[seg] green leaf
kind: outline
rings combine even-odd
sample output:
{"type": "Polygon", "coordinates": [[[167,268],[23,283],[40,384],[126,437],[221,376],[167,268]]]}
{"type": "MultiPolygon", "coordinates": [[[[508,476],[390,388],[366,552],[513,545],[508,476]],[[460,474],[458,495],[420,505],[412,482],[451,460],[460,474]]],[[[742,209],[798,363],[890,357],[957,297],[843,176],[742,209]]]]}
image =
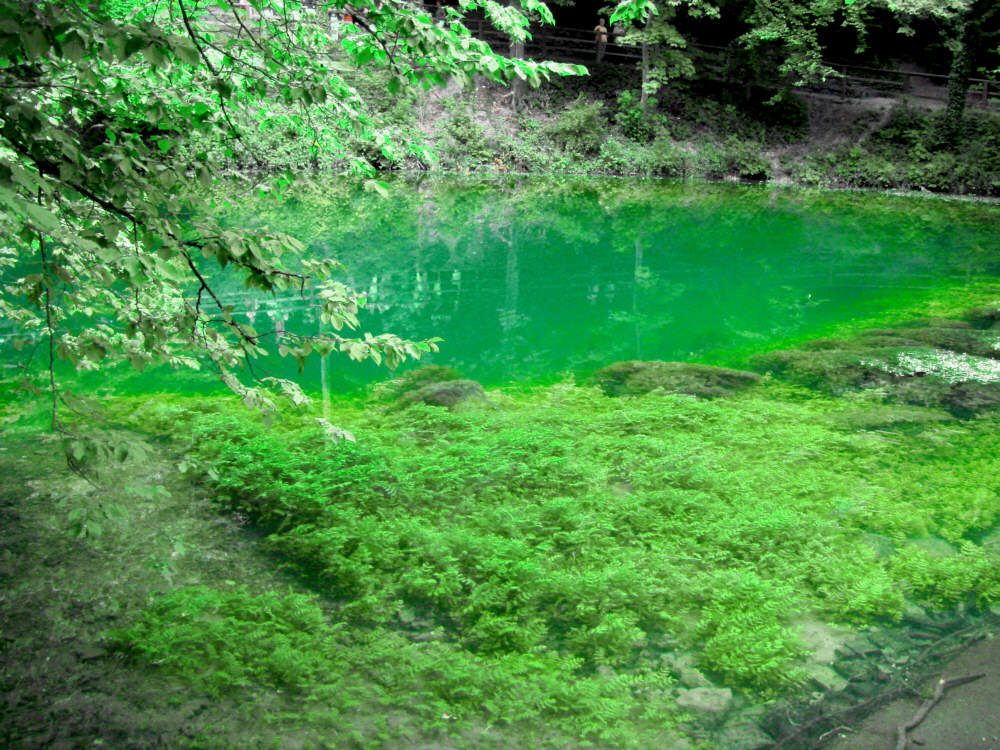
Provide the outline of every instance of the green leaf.
{"type": "Polygon", "coordinates": [[[142,53],[149,63],[156,68],[161,68],[166,64],[165,49],[158,44],[148,44],[142,51],[142,53]]]}
{"type": "Polygon", "coordinates": [[[141,283],[144,277],[140,261],[135,256],[128,256],[123,260],[123,265],[132,283],[141,283]]]}
{"type": "Polygon", "coordinates": [[[201,59],[196,45],[188,39],[180,38],[173,38],[171,47],[174,53],[182,62],[192,66],[197,66],[201,64],[201,59]]]}
{"type": "Polygon", "coordinates": [[[212,86],[222,99],[228,99],[232,97],[233,89],[231,85],[226,81],[220,78],[217,78],[212,81],[212,86]]]}
{"type": "Polygon", "coordinates": [[[383,198],[388,198],[389,196],[388,186],[386,182],[370,179],[363,183],[364,190],[367,192],[374,192],[383,198]]]}
{"type": "Polygon", "coordinates": [[[126,40],[122,59],[127,59],[137,52],[144,48],[147,40],[145,36],[141,35],[136,35],[130,37],[126,40]]]}
{"type": "Polygon", "coordinates": [[[49,47],[49,43],[44,33],[39,29],[35,28],[27,31],[22,37],[21,42],[25,50],[31,58],[42,58],[48,53],[49,47]]]}
{"type": "Polygon", "coordinates": [[[80,62],[83,56],[84,50],[84,45],[83,40],[78,33],[74,32],[69,33],[65,39],[61,42],[61,49],[63,56],[75,63],[80,62]]]}
{"type": "Polygon", "coordinates": [[[45,233],[51,234],[60,228],[60,222],[56,215],[49,211],[45,208],[35,203],[18,199],[17,203],[32,224],[39,230],[45,233]]]}

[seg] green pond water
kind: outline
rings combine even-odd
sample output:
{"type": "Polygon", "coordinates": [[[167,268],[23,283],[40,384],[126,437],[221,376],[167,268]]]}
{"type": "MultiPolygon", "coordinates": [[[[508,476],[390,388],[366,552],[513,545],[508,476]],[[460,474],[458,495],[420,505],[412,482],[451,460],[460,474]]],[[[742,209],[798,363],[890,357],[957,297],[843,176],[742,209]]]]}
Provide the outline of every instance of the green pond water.
{"type": "MultiPolygon", "coordinates": [[[[658,359],[739,365],[749,353],[830,332],[853,321],[875,320],[915,308],[946,290],[982,288],[1000,280],[1000,242],[997,205],[861,193],[808,192],[770,187],[585,178],[399,181],[390,185],[390,198],[381,198],[345,183],[320,184],[280,198],[247,198],[230,208],[233,222],[265,223],[297,236],[316,254],[339,258],[347,266],[346,280],[369,296],[363,326],[374,333],[389,331],[408,338],[442,337],[441,351],[431,359],[487,384],[555,379],[567,373],[584,374],[621,359],[658,359]]],[[[317,330],[306,301],[292,297],[237,308],[254,317],[258,330],[268,330],[267,317],[285,329],[317,330]]],[[[342,391],[387,375],[386,370],[333,358],[328,366],[333,387],[342,391]]],[[[318,387],[319,363],[303,374],[306,388],[318,387]]],[[[288,363],[271,362],[276,374],[292,374],[288,363]]]]}
{"type": "MultiPolygon", "coordinates": [[[[389,183],[389,198],[366,192],[349,180],[311,183],[283,193],[221,195],[218,206],[231,224],[267,225],[299,237],[311,254],[337,258],[348,268],[342,279],[368,295],[363,330],[415,339],[442,337],[441,351],[426,361],[449,365],[484,384],[551,381],[626,359],[660,359],[740,366],[751,353],[837,332],[847,326],[920,313],[923,303],[965,290],[1000,289],[1000,207],[990,204],[932,198],[796,190],[777,187],[569,177],[507,179],[400,179],[389,183]]],[[[318,332],[314,301],[291,295],[275,299],[245,294],[235,280],[218,279],[223,298],[260,331],[279,329],[318,332]]],[[[326,364],[332,390],[345,392],[392,375],[385,369],[333,355],[326,364]]],[[[162,372],[128,376],[124,390],[206,389],[204,377],[162,372]]],[[[320,389],[320,363],[312,360],[300,377],[295,362],[273,356],[255,366],[259,374],[297,377],[308,391],[320,389]]]]}

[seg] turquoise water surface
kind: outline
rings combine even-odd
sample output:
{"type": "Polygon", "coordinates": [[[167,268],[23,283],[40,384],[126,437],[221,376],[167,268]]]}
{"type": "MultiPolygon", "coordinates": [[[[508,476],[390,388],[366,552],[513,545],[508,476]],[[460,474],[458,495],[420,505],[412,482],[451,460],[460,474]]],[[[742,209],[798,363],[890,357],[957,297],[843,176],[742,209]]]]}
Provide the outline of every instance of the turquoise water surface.
{"type": "MultiPolygon", "coordinates": [[[[849,321],[876,318],[918,303],[943,289],[992,283],[1000,277],[1000,242],[996,231],[999,208],[988,204],[860,193],[817,192],[771,187],[585,178],[401,181],[390,184],[390,197],[382,198],[345,183],[318,184],[280,198],[242,199],[231,220],[266,224],[293,234],[307,244],[310,253],[339,258],[348,269],[344,279],[369,296],[364,330],[395,333],[408,338],[442,337],[441,352],[432,358],[484,383],[547,379],[588,372],[615,361],[633,358],[697,361],[737,365],[750,353],[823,333],[849,321]]],[[[241,298],[236,303],[259,324],[268,315],[280,328],[316,330],[307,300],[291,297],[258,305],[241,298]]],[[[385,370],[334,358],[330,381],[341,390],[388,375],[385,370]]],[[[319,364],[303,374],[305,387],[316,387],[319,364]]],[[[291,374],[287,365],[271,364],[281,374],[291,374]]]]}
{"type": "MultiPolygon", "coordinates": [[[[1000,299],[1000,207],[989,203],[856,192],[807,191],[777,187],[584,177],[454,178],[406,178],[390,181],[386,198],[343,179],[307,183],[281,194],[246,191],[219,194],[218,205],[228,223],[281,229],[303,241],[309,255],[337,258],[346,266],[341,279],[367,295],[362,330],[414,339],[441,337],[441,351],[428,361],[451,366],[486,385],[547,381],[583,375],[612,362],[633,358],[690,361],[740,366],[748,355],[858,325],[920,313],[926,303],[969,290],[995,289],[1000,299]]],[[[290,293],[279,298],[245,293],[239,280],[216,270],[214,282],[222,297],[261,332],[289,330],[311,335],[320,331],[315,300],[290,293]]],[[[127,391],[172,390],[209,392],[216,382],[204,373],[180,373],[159,369],[110,377],[127,391]]],[[[387,369],[333,355],[327,359],[327,381],[332,390],[344,392],[393,376],[387,369]]],[[[272,356],[255,363],[256,374],[297,378],[308,391],[320,389],[320,362],[312,359],[300,375],[295,361],[272,356]]],[[[108,376],[102,372],[81,375],[81,387],[99,390],[108,376]]],[[[265,345],[277,350],[272,336],[265,345]]]]}

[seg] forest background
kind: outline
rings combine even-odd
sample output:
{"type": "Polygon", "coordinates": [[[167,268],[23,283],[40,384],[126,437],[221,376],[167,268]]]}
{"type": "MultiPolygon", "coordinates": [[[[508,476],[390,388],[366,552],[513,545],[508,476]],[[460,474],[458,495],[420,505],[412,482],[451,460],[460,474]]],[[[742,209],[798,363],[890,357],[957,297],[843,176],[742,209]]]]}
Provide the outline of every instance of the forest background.
{"type": "MultiPolygon", "coordinates": [[[[986,83],[1000,67],[997,3],[955,1],[822,3],[692,2],[638,3],[611,23],[612,7],[590,2],[552,4],[555,23],[575,30],[577,40],[569,59],[587,66],[587,76],[558,76],[532,88],[516,77],[509,88],[481,77],[443,89],[394,91],[385,86],[391,74],[370,70],[350,81],[379,114],[387,139],[417,145],[417,151],[382,153],[378,146],[357,139],[351,144],[378,170],[440,170],[467,173],[562,173],[654,176],[685,179],[767,181],[816,187],[898,189],[991,196],[1000,193],[1000,140],[997,107],[999,85],[986,83]],[[601,54],[591,27],[603,15],[608,26],[611,54],[601,54]],[[873,83],[846,83],[846,64],[873,83]],[[612,60],[616,49],[635,58],[612,60]]],[[[270,167],[305,171],[343,166],[336,154],[316,154],[309,127],[275,130],[252,128],[270,167]]],[[[526,43],[496,32],[486,20],[487,38],[500,54],[523,55],[526,43]]],[[[535,34],[558,34],[529,13],[535,34]]],[[[239,170],[262,165],[246,158],[229,163],[239,170]]],[[[483,29],[482,13],[473,13],[470,27],[483,29]]],[[[212,144],[194,141],[192,149],[212,148],[212,144]]],[[[344,25],[334,16],[334,29],[344,25]]]]}

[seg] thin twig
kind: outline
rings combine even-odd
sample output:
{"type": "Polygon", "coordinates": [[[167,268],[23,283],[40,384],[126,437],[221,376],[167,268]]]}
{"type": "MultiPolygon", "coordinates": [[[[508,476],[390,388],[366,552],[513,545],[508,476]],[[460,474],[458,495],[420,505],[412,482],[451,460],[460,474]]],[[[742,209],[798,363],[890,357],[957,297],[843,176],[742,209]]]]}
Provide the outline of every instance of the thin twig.
{"type": "MultiPolygon", "coordinates": [[[[206,290],[215,302],[220,311],[226,316],[226,307],[218,297],[199,270],[188,253],[182,252],[181,254],[185,259],[189,268],[199,281],[205,292],[206,290]]],[[[241,339],[252,346],[257,346],[256,337],[247,334],[233,316],[229,316],[229,320],[222,320],[230,329],[238,333],[241,339]]],[[[199,289],[199,301],[202,289],[199,289]]]]}
{"type": "Polygon", "coordinates": [[[981,627],[981,623],[976,623],[960,630],[955,631],[939,638],[927,646],[917,657],[917,661],[921,660],[934,648],[945,641],[965,634],[977,628],[981,627]]]}
{"type": "Polygon", "coordinates": [[[894,750],[906,750],[908,739],[907,733],[918,726],[926,717],[935,705],[940,701],[947,689],[976,680],[986,675],[980,672],[979,674],[946,680],[942,677],[936,684],[933,696],[925,701],[911,720],[907,722],[899,724],[897,728],[897,742],[894,750]]]}
{"type": "Polygon", "coordinates": [[[256,47],[265,55],[269,54],[268,52],[252,33],[244,24],[242,19],[239,15],[239,12],[234,4],[230,1],[229,7],[241,30],[246,33],[252,44],[256,47]]]}
{"type": "Polygon", "coordinates": [[[830,730],[829,730],[818,737],[817,740],[821,742],[829,736],[835,733],[841,731],[848,732],[852,732],[855,730],[853,728],[846,726],[838,726],[830,730]]]}
{"type": "MultiPolygon", "coordinates": [[[[199,55],[212,75],[218,80],[219,75],[199,42],[199,39],[191,24],[184,4],[184,0],[180,0],[179,5],[185,27],[199,55]]],[[[246,143],[231,117],[224,98],[219,91],[219,102],[224,118],[232,133],[248,150],[260,164],[261,159],[246,143]]]]}

